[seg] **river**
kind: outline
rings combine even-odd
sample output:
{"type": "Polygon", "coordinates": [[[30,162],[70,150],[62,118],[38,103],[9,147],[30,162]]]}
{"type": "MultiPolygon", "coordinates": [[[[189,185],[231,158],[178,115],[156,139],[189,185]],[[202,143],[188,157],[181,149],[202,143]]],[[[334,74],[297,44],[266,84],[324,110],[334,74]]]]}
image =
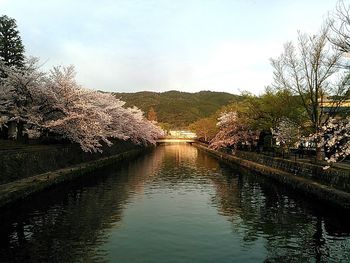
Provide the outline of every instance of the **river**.
{"type": "Polygon", "coordinates": [[[10,209],[0,212],[0,262],[153,262],[219,262],[350,262],[350,215],[338,210],[332,209],[265,179],[241,169],[229,167],[207,154],[185,143],[159,146],[153,151],[129,162],[105,168],[79,180],[56,187],[36,195],[10,209]]]}

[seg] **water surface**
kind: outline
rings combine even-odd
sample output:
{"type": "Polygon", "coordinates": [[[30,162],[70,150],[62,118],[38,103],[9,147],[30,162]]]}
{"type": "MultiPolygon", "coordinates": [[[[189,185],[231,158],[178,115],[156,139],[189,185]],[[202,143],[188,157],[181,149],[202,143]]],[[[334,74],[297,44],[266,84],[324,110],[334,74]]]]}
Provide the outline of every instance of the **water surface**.
{"type": "Polygon", "coordinates": [[[323,205],[287,190],[275,183],[245,171],[229,167],[206,154],[187,144],[173,144],[158,147],[152,152],[133,161],[116,166],[107,167],[81,180],[46,191],[9,210],[1,211],[0,220],[0,262],[192,262],[350,262],[350,216],[341,211],[331,210],[323,205]]]}

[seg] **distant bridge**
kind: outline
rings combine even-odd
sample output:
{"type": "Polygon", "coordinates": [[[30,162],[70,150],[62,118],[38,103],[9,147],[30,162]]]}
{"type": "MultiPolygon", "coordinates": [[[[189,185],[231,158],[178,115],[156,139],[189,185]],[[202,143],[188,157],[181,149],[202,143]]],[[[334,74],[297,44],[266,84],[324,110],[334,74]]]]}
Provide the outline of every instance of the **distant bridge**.
{"type": "Polygon", "coordinates": [[[157,140],[157,144],[168,143],[179,143],[183,142],[184,143],[193,142],[196,140],[192,138],[181,138],[167,137],[163,137],[165,138],[161,138],[157,140]]]}

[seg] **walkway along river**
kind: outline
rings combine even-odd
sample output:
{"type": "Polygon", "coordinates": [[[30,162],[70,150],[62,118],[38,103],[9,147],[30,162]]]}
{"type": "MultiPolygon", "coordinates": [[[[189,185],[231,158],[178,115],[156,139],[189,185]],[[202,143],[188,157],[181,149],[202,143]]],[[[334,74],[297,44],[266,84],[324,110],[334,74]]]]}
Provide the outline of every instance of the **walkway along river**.
{"type": "Polygon", "coordinates": [[[0,211],[0,262],[195,262],[350,262],[350,216],[339,210],[329,210],[321,204],[314,203],[268,180],[247,172],[235,170],[218,161],[206,153],[184,143],[161,146],[131,162],[102,169],[92,175],[38,194],[12,209],[0,211]]]}

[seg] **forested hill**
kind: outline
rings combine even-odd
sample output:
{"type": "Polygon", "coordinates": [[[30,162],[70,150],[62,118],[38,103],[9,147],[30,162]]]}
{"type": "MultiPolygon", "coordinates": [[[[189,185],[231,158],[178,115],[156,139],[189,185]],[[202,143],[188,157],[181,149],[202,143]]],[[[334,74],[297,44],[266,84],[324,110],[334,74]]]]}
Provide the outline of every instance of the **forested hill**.
{"type": "Polygon", "coordinates": [[[235,101],[239,100],[240,96],[222,92],[203,91],[195,93],[191,93],[176,91],[169,91],[160,93],[154,92],[145,92],[127,93],[115,93],[117,97],[126,102],[126,106],[136,106],[144,111],[147,117],[149,110],[153,107],[157,115],[158,122],[170,124],[170,128],[185,128],[191,123],[201,118],[209,116],[214,113],[223,106],[235,101]]]}

